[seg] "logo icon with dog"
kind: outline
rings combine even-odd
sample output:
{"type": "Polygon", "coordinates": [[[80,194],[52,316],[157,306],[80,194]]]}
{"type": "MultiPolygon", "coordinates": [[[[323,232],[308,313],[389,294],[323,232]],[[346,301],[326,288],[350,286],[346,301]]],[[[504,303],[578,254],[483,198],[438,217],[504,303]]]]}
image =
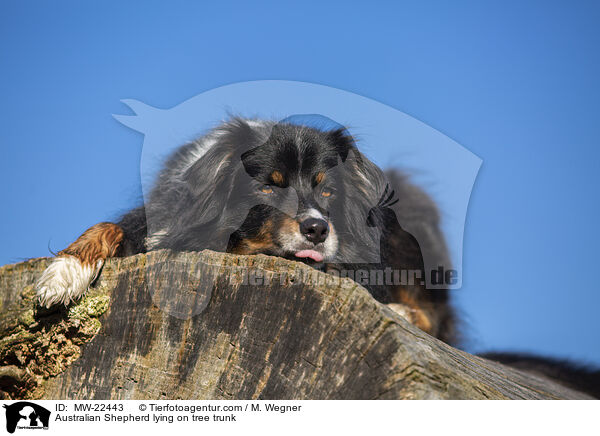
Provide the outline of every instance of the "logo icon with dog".
{"type": "Polygon", "coordinates": [[[4,405],[6,417],[6,428],[9,433],[14,433],[16,429],[48,429],[50,416],[51,412],[45,408],[34,403],[25,401],[21,401],[8,405],[4,405]]]}

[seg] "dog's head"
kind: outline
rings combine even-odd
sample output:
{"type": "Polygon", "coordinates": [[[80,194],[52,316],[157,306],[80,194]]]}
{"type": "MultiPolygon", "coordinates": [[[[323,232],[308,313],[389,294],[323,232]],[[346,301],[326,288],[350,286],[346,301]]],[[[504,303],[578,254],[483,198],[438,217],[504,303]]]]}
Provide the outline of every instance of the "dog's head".
{"type": "Polygon", "coordinates": [[[176,220],[182,230],[169,237],[172,243],[160,244],[181,249],[195,249],[208,248],[240,254],[270,254],[316,265],[326,262],[376,261],[379,253],[379,233],[374,231],[376,219],[373,213],[386,187],[382,172],[359,152],[353,139],[345,129],[321,130],[285,122],[279,123],[235,120],[228,123],[214,135],[210,147],[200,158],[188,165],[181,177],[186,182],[186,207],[178,208],[176,220]]]}

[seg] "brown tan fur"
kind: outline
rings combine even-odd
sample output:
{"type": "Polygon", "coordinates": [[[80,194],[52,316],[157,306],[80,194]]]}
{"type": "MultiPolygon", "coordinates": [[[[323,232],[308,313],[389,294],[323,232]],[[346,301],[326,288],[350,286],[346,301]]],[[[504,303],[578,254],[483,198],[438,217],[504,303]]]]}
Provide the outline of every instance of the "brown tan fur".
{"type": "Polygon", "coordinates": [[[98,260],[103,260],[115,256],[120,245],[124,237],[124,232],[118,225],[111,223],[104,222],[95,225],[87,230],[74,242],[57,254],[62,255],[68,255],[73,256],[79,259],[83,265],[88,265],[95,266],[98,260]]]}
{"type": "Polygon", "coordinates": [[[429,334],[432,334],[438,329],[430,311],[432,307],[428,309],[427,304],[414,298],[406,289],[400,288],[394,294],[394,301],[403,305],[408,308],[409,316],[411,323],[412,323],[429,334]]]}
{"type": "Polygon", "coordinates": [[[393,303],[402,305],[408,313],[408,318],[410,322],[431,335],[438,337],[444,327],[442,319],[443,314],[435,304],[434,302],[425,299],[418,293],[431,292],[436,292],[417,287],[405,286],[397,286],[392,291],[392,299],[393,303]]]}
{"type": "Polygon", "coordinates": [[[273,232],[273,224],[272,220],[266,220],[262,225],[256,237],[251,239],[245,239],[231,251],[235,254],[257,254],[272,248],[274,244],[272,236],[273,232]]]}
{"type": "Polygon", "coordinates": [[[286,216],[285,216],[280,220],[279,227],[279,233],[284,234],[291,234],[296,233],[298,232],[299,224],[296,220],[290,217],[286,216]]]}
{"type": "Polygon", "coordinates": [[[271,175],[271,179],[275,185],[280,186],[282,186],[284,181],[284,178],[281,172],[276,170],[277,171],[273,171],[271,175]]]}
{"type": "Polygon", "coordinates": [[[315,176],[315,180],[316,184],[318,184],[322,183],[325,178],[325,174],[324,172],[320,172],[315,176]]]}

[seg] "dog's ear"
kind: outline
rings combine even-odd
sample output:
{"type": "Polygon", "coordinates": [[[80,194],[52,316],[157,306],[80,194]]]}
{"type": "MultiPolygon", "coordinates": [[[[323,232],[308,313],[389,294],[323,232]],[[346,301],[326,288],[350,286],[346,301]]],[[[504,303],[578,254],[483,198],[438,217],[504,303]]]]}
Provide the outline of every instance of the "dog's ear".
{"type": "Polygon", "coordinates": [[[339,218],[343,224],[342,231],[349,236],[340,247],[340,255],[345,262],[357,264],[368,263],[377,263],[381,262],[380,245],[381,228],[373,225],[373,211],[380,201],[385,189],[386,184],[383,172],[374,164],[354,147],[348,147],[345,162],[340,155],[338,166],[343,175],[342,179],[344,184],[344,203],[339,207],[344,211],[339,218]]]}
{"type": "Polygon", "coordinates": [[[182,178],[186,189],[193,198],[196,205],[201,208],[203,221],[209,221],[215,219],[222,211],[232,191],[236,172],[241,165],[241,155],[253,146],[256,140],[256,132],[243,120],[235,119],[222,127],[215,135],[216,141],[184,174],[182,178]]]}
{"type": "Polygon", "coordinates": [[[373,205],[377,204],[377,202],[385,187],[383,172],[365,156],[358,150],[354,137],[344,128],[328,131],[328,139],[333,142],[336,151],[345,169],[350,172],[352,180],[358,190],[368,197],[368,201],[374,201],[373,205]]]}
{"type": "Polygon", "coordinates": [[[345,128],[340,128],[338,129],[332,130],[327,133],[328,140],[334,144],[336,152],[337,152],[343,162],[345,162],[350,151],[351,150],[357,150],[354,139],[345,128]]]}
{"type": "Polygon", "coordinates": [[[183,161],[196,157],[183,172],[167,180],[168,186],[161,195],[170,197],[158,201],[150,202],[146,209],[149,239],[153,241],[153,248],[168,248],[180,250],[196,250],[206,248],[224,252],[230,234],[235,224],[226,218],[224,212],[234,190],[236,175],[243,171],[240,157],[248,148],[253,147],[254,133],[252,128],[242,120],[232,120],[211,133],[206,142],[197,144],[197,149],[191,144],[187,152],[180,157],[183,161]],[[209,145],[206,149],[202,150],[202,145],[209,145]]]}
{"type": "Polygon", "coordinates": [[[205,186],[205,183],[196,183],[197,180],[207,181],[214,180],[222,173],[227,172],[227,166],[233,162],[237,164],[244,153],[252,148],[256,145],[258,134],[245,120],[239,119],[235,119],[223,125],[217,130],[213,131],[210,138],[207,142],[206,149],[197,160],[190,165],[183,176],[190,186],[198,187],[205,186]]]}
{"type": "Polygon", "coordinates": [[[359,151],[352,135],[344,128],[340,128],[327,132],[327,138],[333,144],[337,155],[334,164],[337,168],[345,173],[344,179],[348,184],[348,194],[356,196],[360,201],[370,205],[370,207],[376,206],[385,189],[386,184],[383,172],[365,156],[359,151]]]}

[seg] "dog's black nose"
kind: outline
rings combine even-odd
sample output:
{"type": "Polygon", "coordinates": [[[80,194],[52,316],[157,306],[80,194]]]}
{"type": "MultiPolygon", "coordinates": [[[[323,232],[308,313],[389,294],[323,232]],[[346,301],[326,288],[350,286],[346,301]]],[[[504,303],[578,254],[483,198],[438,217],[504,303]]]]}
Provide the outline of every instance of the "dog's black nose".
{"type": "Polygon", "coordinates": [[[300,231],[307,239],[315,244],[325,241],[328,235],[329,229],[328,223],[325,220],[316,218],[309,218],[300,223],[300,231]]]}

